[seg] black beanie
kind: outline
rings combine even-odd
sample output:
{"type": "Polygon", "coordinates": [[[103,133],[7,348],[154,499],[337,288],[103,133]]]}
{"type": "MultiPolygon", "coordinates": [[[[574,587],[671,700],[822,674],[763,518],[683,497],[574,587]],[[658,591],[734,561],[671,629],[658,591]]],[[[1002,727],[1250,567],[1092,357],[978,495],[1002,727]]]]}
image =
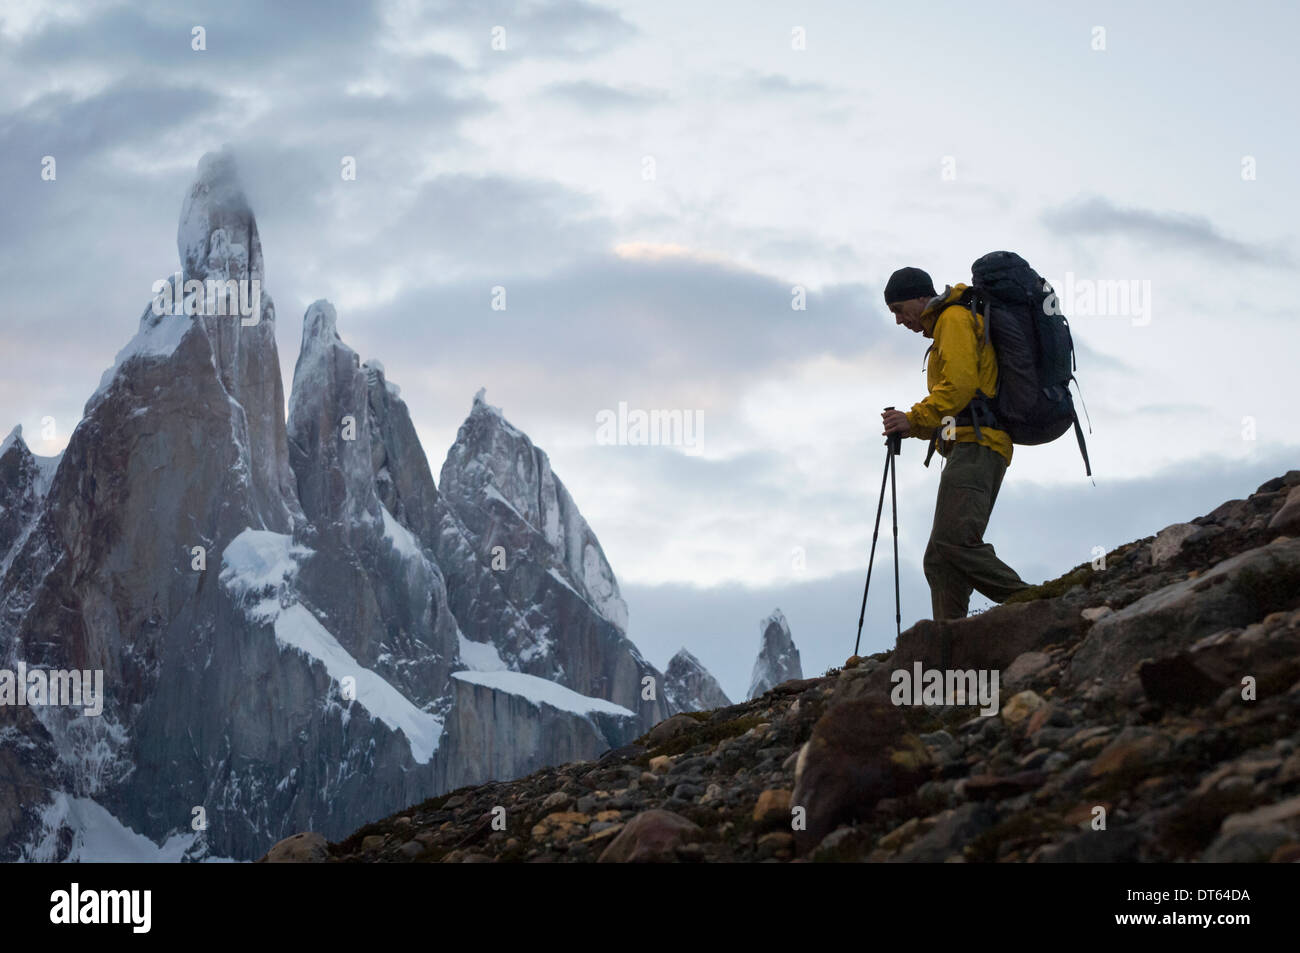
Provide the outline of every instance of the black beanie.
{"type": "Polygon", "coordinates": [[[915,267],[905,267],[897,270],[891,275],[884,289],[884,296],[887,306],[897,302],[921,297],[932,298],[937,294],[931,278],[927,272],[915,267]]]}

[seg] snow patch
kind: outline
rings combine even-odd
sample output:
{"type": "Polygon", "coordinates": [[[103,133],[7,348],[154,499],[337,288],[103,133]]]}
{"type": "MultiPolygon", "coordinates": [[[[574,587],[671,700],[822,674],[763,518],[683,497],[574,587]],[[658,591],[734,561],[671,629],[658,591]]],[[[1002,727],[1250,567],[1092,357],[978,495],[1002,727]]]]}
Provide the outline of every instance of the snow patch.
{"type": "Polygon", "coordinates": [[[356,682],[356,700],[376,718],[395,730],[402,732],[408,741],[413,759],[420,764],[428,763],[439,744],[442,732],[442,723],[439,718],[421,710],[378,674],[364,667],[299,603],[281,610],[273,623],[277,642],[295,649],[324,664],[328,675],[337,682],[350,675],[356,682]]]}
{"type": "Polygon", "coordinates": [[[48,492],[63,456],[63,451],[56,455],[47,457],[33,454],[33,459],[38,469],[38,477],[34,487],[35,491],[42,500],[48,492]]]}
{"type": "MultiPolygon", "coordinates": [[[[278,593],[244,609],[250,621],[273,625],[277,643],[297,650],[324,665],[328,675],[337,682],[350,675],[356,681],[356,701],[376,718],[406,737],[414,760],[426,764],[440,743],[442,720],[418,708],[380,675],[362,666],[304,606],[296,602],[285,606],[278,593]]],[[[300,559],[313,551],[292,541],[292,536],[247,528],[225,548],[220,583],[236,595],[268,593],[294,580],[300,559]]],[[[423,558],[412,537],[385,511],[385,528],[394,527],[395,546],[414,546],[413,555],[423,558]]]]}
{"type": "Polygon", "coordinates": [[[165,313],[161,315],[155,315],[150,306],[142,316],[138,332],[117,355],[113,365],[104,372],[92,400],[107,390],[120,369],[131,359],[137,357],[162,358],[171,356],[189,331],[198,322],[190,315],[165,313]]]}
{"type": "Polygon", "coordinates": [[[312,550],[293,541],[291,536],[264,530],[246,529],[228,544],[222,556],[222,568],[219,578],[222,585],[236,594],[255,593],[277,588],[295,577],[302,558],[311,554],[312,550]]]}
{"type": "Polygon", "coordinates": [[[459,634],[459,658],[470,670],[482,672],[507,670],[507,665],[501,658],[495,645],[489,642],[485,643],[475,642],[466,638],[463,634],[459,634]]]}
{"type": "Polygon", "coordinates": [[[585,603],[587,602],[584,596],[580,593],[561,575],[557,569],[551,568],[549,571],[549,575],[572,592],[585,603]]]}
{"type": "Polygon", "coordinates": [[[585,696],[547,679],[512,671],[464,671],[453,673],[452,677],[462,681],[487,687],[523,698],[535,706],[546,704],[559,710],[581,715],[596,713],[635,717],[634,712],[607,700],[585,696]]]}
{"type": "Polygon", "coordinates": [[[383,535],[403,558],[414,561],[426,561],[421,546],[411,533],[389,512],[385,506],[380,503],[383,525],[383,535]]]}
{"type": "MultiPolygon", "coordinates": [[[[97,863],[177,863],[204,851],[199,843],[201,834],[197,832],[172,834],[161,846],[130,828],[93,799],[70,796],[63,792],[57,792],[42,814],[42,831],[26,858],[31,861],[48,862],[57,860],[63,828],[72,831],[71,848],[64,862],[97,863]]],[[[230,858],[203,857],[204,862],[235,862],[230,858]]]]}

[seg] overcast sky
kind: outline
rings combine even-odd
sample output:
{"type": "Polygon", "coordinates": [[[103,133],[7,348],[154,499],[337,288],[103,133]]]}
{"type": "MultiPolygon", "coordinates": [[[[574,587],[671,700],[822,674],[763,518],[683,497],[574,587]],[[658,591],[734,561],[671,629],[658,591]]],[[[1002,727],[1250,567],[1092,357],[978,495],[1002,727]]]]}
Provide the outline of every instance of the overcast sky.
{"type": "MultiPolygon", "coordinates": [[[[545,450],[599,537],[630,602],[632,639],[659,666],[685,644],[740,698],[759,644],[758,620],[781,606],[812,675],[850,654],[884,458],[878,413],[924,398],[923,339],[893,325],[879,291],[900,264],[927,268],[939,286],[968,279],[970,262],[989,249],[1016,249],[1057,285],[1136,281],[1126,314],[1089,314],[1087,298],[1065,301],[1076,341],[1095,482],[1087,480],[1072,437],[1014,453],[987,538],[1032,583],[1055,576],[1107,548],[1203,513],[1300,463],[1300,432],[1290,400],[1300,339],[1290,292],[1297,266],[1296,6],[1283,3],[954,3],[750,2],[128,3],[6,0],[0,7],[0,354],[0,432],[19,422],[36,453],[59,452],[105,368],[133,333],[154,281],[176,270],[176,217],[200,155],[230,144],[259,222],[287,389],[308,304],[321,297],[336,304],[342,338],[401,386],[436,474],[478,387],[545,450]],[[703,415],[699,447],[608,446],[597,441],[596,415],[619,404],[703,415]],[[56,157],[57,179],[41,181],[45,155],[56,157]],[[340,176],[343,156],[356,157],[356,180],[340,176]],[[506,289],[506,310],[492,310],[494,286],[506,289]],[[206,50],[192,49],[194,27],[204,27],[206,50]]],[[[897,469],[904,627],[930,613],[921,565],[939,473],[909,441],[897,469]]],[[[863,651],[893,645],[892,569],[887,511],[863,651]]]]}

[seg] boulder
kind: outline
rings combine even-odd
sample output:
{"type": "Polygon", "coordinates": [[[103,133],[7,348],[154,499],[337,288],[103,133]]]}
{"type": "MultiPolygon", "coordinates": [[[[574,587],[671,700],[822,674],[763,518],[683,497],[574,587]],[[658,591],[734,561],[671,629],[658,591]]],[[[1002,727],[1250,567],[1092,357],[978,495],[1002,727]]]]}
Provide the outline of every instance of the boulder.
{"type": "Polygon", "coordinates": [[[1283,505],[1269,522],[1268,529],[1275,533],[1294,535],[1300,534],[1300,484],[1290,489],[1283,505]]]}
{"type": "Polygon", "coordinates": [[[701,723],[687,714],[677,714],[656,725],[646,736],[646,740],[650,748],[656,748],[675,738],[699,728],[701,723]]]}
{"type": "Polygon", "coordinates": [[[1077,609],[1057,598],[1002,605],[995,610],[956,620],[922,620],[901,634],[889,665],[880,670],[906,668],[919,659],[926,668],[951,669],[1007,669],[1020,656],[1052,644],[1070,641],[1082,631],[1084,624],[1077,609]]]}
{"type": "Polygon", "coordinates": [[[762,828],[789,826],[791,821],[792,792],[785,789],[768,789],[761,793],[753,811],[753,821],[762,828]]]}
{"type": "Polygon", "coordinates": [[[1151,559],[1154,566],[1159,567],[1177,557],[1186,541],[1201,528],[1191,523],[1178,523],[1167,527],[1159,532],[1151,546],[1151,559]]]}
{"type": "Polygon", "coordinates": [[[1156,658],[1192,646],[1198,639],[1224,629],[1250,623],[1300,597],[1300,539],[1285,539],[1229,557],[1198,577],[1168,585],[1097,621],[1069,662],[1064,684],[1073,687],[1099,677],[1113,679],[1127,674],[1144,658],[1156,658]]]}
{"type": "Polygon", "coordinates": [[[983,803],[968,803],[957,808],[944,811],[934,820],[928,831],[908,845],[892,860],[898,862],[941,863],[954,856],[961,857],[964,849],[976,836],[992,827],[996,820],[996,813],[991,805],[983,803]]]}
{"type": "Polygon", "coordinates": [[[702,832],[697,825],[676,813],[661,809],[650,809],[632,818],[602,852],[598,863],[627,863],[669,861],[674,860],[674,848],[695,842],[702,832]]]}
{"type": "Polygon", "coordinates": [[[1044,652],[1033,651],[1020,654],[1002,674],[1001,679],[1001,684],[1006,687],[1011,687],[1022,683],[1032,678],[1047,668],[1051,661],[1051,657],[1044,652]]]}
{"type": "Polygon", "coordinates": [[[329,860],[328,841],[320,834],[312,831],[296,834],[277,842],[259,862],[270,863],[321,863],[329,860]]]}
{"type": "Polygon", "coordinates": [[[804,807],[806,829],[795,833],[800,851],[807,852],[835,827],[870,813],[878,800],[910,793],[929,775],[932,764],[928,750],[915,734],[908,733],[901,710],[880,698],[864,698],[833,706],[818,720],[798,759],[792,807],[804,807]]]}
{"type": "Polygon", "coordinates": [[[1023,721],[1036,711],[1042,708],[1047,704],[1043,698],[1033,691],[1027,690],[1018,693],[1011,698],[1001,710],[1001,718],[1009,724],[1017,724],[1023,721]]]}

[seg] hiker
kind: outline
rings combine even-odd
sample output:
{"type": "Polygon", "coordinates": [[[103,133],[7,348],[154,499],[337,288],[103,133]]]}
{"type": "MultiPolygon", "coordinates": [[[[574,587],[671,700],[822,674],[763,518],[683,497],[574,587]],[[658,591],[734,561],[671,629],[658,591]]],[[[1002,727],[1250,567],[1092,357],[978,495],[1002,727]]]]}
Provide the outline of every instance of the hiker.
{"type": "Polygon", "coordinates": [[[882,412],[884,435],[897,434],[930,440],[930,453],[937,449],[947,461],[941,474],[931,535],[922,563],[931,591],[934,620],[965,618],[973,588],[997,603],[1030,585],[996,556],[994,547],[982,539],[1014,446],[1005,430],[979,423],[993,420],[984,401],[997,393],[998,367],[994,349],[984,330],[984,316],[958,302],[968,286],[959,283],[937,294],[928,272],[907,266],[892,273],[884,291],[885,302],[899,325],[934,341],[927,353],[927,396],[906,413],[888,409],[882,412]]]}

